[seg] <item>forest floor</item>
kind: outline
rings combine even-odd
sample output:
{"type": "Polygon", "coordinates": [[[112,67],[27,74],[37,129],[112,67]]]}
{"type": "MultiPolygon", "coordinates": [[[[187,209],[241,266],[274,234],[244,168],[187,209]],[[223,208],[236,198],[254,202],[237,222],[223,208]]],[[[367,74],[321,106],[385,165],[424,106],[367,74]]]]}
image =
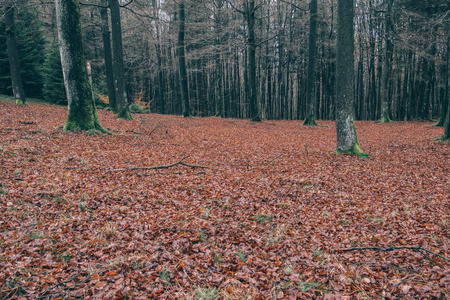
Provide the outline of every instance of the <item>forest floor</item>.
{"type": "Polygon", "coordinates": [[[443,132],[442,128],[431,127],[431,122],[399,122],[384,124],[372,122],[355,122],[362,150],[372,155],[369,159],[335,154],[336,138],[334,122],[318,121],[323,127],[305,127],[298,121],[267,121],[255,123],[245,120],[210,118],[190,118],[153,114],[134,115],[134,121],[118,120],[111,112],[99,110],[100,123],[117,135],[98,134],[94,131],[75,133],[60,131],[67,115],[66,107],[37,104],[17,106],[10,101],[0,100],[0,299],[144,299],[148,298],[193,299],[450,299],[450,144],[435,141],[443,132]],[[157,169],[129,169],[173,164],[182,161],[172,167],[157,169]],[[376,247],[380,249],[353,249],[360,247],[376,247]]]}

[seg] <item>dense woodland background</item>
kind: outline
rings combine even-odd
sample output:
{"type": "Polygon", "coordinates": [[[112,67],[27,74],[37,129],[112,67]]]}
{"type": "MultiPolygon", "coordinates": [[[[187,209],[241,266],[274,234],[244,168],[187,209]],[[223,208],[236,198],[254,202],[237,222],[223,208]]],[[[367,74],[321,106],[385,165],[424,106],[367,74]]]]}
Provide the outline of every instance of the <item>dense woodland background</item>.
{"type": "MultiPolygon", "coordinates": [[[[214,0],[184,0],[186,66],[190,115],[242,118],[251,118],[251,74],[255,73],[259,113],[263,119],[305,119],[307,115],[308,66],[315,55],[315,71],[312,77],[316,102],[316,119],[333,120],[335,113],[336,0],[317,1],[316,28],[311,28],[313,12],[308,1],[289,0],[285,1],[257,0],[234,1],[214,0]],[[312,40],[317,49],[307,48],[312,40]],[[250,53],[255,49],[254,62],[250,53]]],[[[449,4],[443,0],[425,1],[356,0],[355,19],[355,119],[360,120],[376,120],[381,118],[383,87],[386,79],[390,117],[395,120],[429,119],[439,117],[446,112],[447,66],[449,27],[449,4]]],[[[170,0],[165,1],[121,0],[121,19],[127,96],[129,100],[148,102],[152,112],[168,114],[182,114],[182,90],[177,56],[180,37],[180,3],[170,0]]],[[[16,27],[19,55],[25,92],[28,97],[43,98],[50,102],[61,104],[66,103],[57,43],[54,2],[34,1],[15,1],[16,27]]],[[[107,95],[104,55],[103,20],[100,13],[106,1],[84,0],[81,7],[85,53],[92,67],[93,91],[102,98],[107,95]]],[[[4,25],[4,13],[0,21],[0,94],[12,94],[4,25]]]]}

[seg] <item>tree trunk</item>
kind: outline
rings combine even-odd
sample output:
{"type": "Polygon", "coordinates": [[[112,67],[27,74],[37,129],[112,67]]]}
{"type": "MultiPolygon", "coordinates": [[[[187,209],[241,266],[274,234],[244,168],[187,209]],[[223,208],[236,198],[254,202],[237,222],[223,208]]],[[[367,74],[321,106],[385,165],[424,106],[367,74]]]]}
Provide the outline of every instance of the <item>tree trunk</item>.
{"type": "Polygon", "coordinates": [[[338,19],[337,42],[337,61],[336,118],[337,142],[337,153],[355,154],[367,157],[368,155],[361,152],[354,123],[353,109],[354,97],[354,38],[353,15],[354,15],[353,0],[338,0],[338,19]]]}
{"type": "Polygon", "coordinates": [[[310,5],[310,17],[309,40],[308,63],[307,102],[308,107],[307,116],[302,124],[312,126],[317,125],[315,120],[316,114],[316,109],[315,84],[315,67],[317,47],[316,48],[317,30],[317,0],[311,0],[310,5]]]}
{"type": "Polygon", "coordinates": [[[118,0],[109,0],[111,17],[112,40],[113,56],[114,82],[116,94],[118,117],[125,119],[133,119],[130,113],[125,85],[125,76],[123,56],[122,36],[121,27],[120,9],[118,0]]]}
{"type": "Polygon", "coordinates": [[[182,93],[182,116],[186,117],[190,116],[189,95],[188,87],[186,66],[185,51],[185,6],[184,1],[179,3],[179,20],[178,45],[178,53],[179,69],[181,85],[182,93]]]}
{"type": "Polygon", "coordinates": [[[5,9],[5,24],[6,40],[9,63],[11,76],[13,95],[15,99],[16,104],[22,105],[26,103],[26,99],[23,87],[20,67],[18,53],[17,41],[15,32],[14,15],[14,10],[13,3],[7,2],[5,9]]]}
{"type": "Polygon", "coordinates": [[[387,0],[387,10],[385,20],[385,42],[384,57],[381,82],[382,86],[381,91],[381,113],[379,123],[391,122],[389,111],[389,106],[390,100],[389,93],[392,65],[393,44],[392,39],[392,12],[393,0],[387,0]]]}
{"type": "Polygon", "coordinates": [[[80,21],[79,0],[56,0],[55,2],[59,44],[64,81],[68,103],[68,118],[64,127],[64,131],[71,130],[73,131],[95,129],[104,131],[99,123],[93,98],[91,87],[89,83],[82,41],[81,25],[80,21]]]}
{"type": "Polygon", "coordinates": [[[100,3],[105,7],[100,7],[101,24],[102,32],[102,38],[104,50],[105,68],[105,72],[107,84],[109,103],[110,108],[113,112],[117,113],[117,101],[116,99],[114,82],[112,57],[111,44],[111,40],[109,27],[108,14],[106,7],[108,3],[107,0],[104,0],[100,3]]]}
{"type": "Polygon", "coordinates": [[[449,140],[450,138],[450,33],[447,40],[447,83],[446,87],[447,91],[447,95],[446,99],[447,103],[447,116],[446,116],[444,124],[445,130],[444,134],[442,138],[444,140],[449,140]]]}
{"type": "Polygon", "coordinates": [[[256,49],[255,26],[255,0],[249,0],[247,4],[246,16],[248,28],[248,69],[249,89],[249,93],[248,97],[250,105],[250,116],[252,121],[261,121],[258,106],[257,92],[256,73],[256,49]]]}

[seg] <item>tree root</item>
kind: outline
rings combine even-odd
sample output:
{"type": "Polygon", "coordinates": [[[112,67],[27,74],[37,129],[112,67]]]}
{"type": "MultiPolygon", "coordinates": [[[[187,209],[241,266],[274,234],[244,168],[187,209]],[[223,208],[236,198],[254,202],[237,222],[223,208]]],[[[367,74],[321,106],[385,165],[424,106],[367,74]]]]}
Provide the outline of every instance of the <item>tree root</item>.
{"type": "Polygon", "coordinates": [[[185,159],[189,157],[190,156],[186,156],[179,161],[171,164],[163,165],[159,165],[148,167],[134,167],[115,169],[106,171],[105,173],[121,171],[128,170],[147,170],[164,169],[173,167],[177,165],[183,165],[192,168],[208,168],[207,166],[197,165],[188,164],[183,162],[185,159]]]}
{"type": "Polygon", "coordinates": [[[423,251],[432,254],[443,259],[450,262],[450,258],[448,258],[439,254],[426,249],[421,247],[403,246],[400,246],[396,247],[381,248],[377,247],[361,247],[342,249],[338,249],[334,251],[337,252],[344,252],[355,251],[368,250],[372,250],[384,252],[392,251],[402,249],[414,250],[419,252],[423,255],[427,257],[429,257],[428,256],[421,252],[423,251]]]}

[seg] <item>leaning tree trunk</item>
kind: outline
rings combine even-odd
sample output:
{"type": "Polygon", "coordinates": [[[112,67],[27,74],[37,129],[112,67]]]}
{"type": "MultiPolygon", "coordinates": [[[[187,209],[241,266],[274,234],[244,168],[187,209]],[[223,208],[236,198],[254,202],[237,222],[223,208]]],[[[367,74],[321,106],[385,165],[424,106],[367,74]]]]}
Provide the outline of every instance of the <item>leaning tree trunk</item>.
{"type": "Polygon", "coordinates": [[[119,0],[109,0],[111,17],[112,40],[113,54],[114,83],[115,85],[116,96],[118,115],[119,118],[128,119],[132,119],[129,109],[127,96],[125,86],[125,76],[123,56],[122,36],[121,27],[119,0]]]}
{"type": "Polygon", "coordinates": [[[8,2],[5,8],[5,23],[7,46],[8,57],[9,61],[12,84],[12,89],[16,104],[22,105],[26,103],[26,99],[23,87],[20,67],[18,54],[17,41],[15,32],[14,17],[14,8],[12,3],[8,2]]]}
{"type": "Polygon", "coordinates": [[[316,54],[317,50],[316,46],[317,32],[317,0],[311,0],[310,7],[310,22],[309,39],[308,62],[308,66],[307,99],[307,103],[308,107],[307,116],[304,121],[302,125],[308,125],[312,126],[317,125],[315,117],[316,113],[316,105],[315,88],[314,90],[315,82],[315,70],[316,54]]]}
{"type": "Polygon", "coordinates": [[[106,6],[107,6],[108,0],[102,0],[102,7],[100,7],[101,24],[102,32],[102,37],[104,50],[105,68],[106,79],[108,92],[109,104],[110,107],[113,112],[117,113],[117,103],[116,99],[114,82],[112,57],[111,44],[111,40],[109,27],[108,14],[106,6]]]}
{"type": "Polygon", "coordinates": [[[182,116],[187,117],[190,115],[189,98],[186,66],[185,53],[185,46],[184,42],[185,38],[185,7],[184,2],[179,2],[179,17],[180,19],[178,37],[178,55],[180,78],[181,82],[182,96],[182,116]]]}
{"type": "Polygon", "coordinates": [[[354,15],[353,0],[338,0],[337,56],[336,109],[337,153],[356,154],[362,156],[369,156],[363,153],[360,148],[354,123],[353,109],[354,95],[354,38],[353,15],[354,15]]]}
{"type": "Polygon", "coordinates": [[[381,115],[379,123],[392,122],[389,113],[389,85],[391,77],[392,63],[393,45],[392,38],[392,10],[393,0],[387,0],[387,11],[385,19],[385,38],[384,61],[383,63],[381,83],[382,84],[381,93],[381,115]]]}
{"type": "Polygon", "coordinates": [[[55,0],[59,45],[64,81],[68,103],[68,118],[64,128],[65,131],[70,130],[74,131],[94,129],[103,130],[98,120],[91,87],[89,81],[87,72],[82,39],[79,4],[79,0],[55,0]]]}

